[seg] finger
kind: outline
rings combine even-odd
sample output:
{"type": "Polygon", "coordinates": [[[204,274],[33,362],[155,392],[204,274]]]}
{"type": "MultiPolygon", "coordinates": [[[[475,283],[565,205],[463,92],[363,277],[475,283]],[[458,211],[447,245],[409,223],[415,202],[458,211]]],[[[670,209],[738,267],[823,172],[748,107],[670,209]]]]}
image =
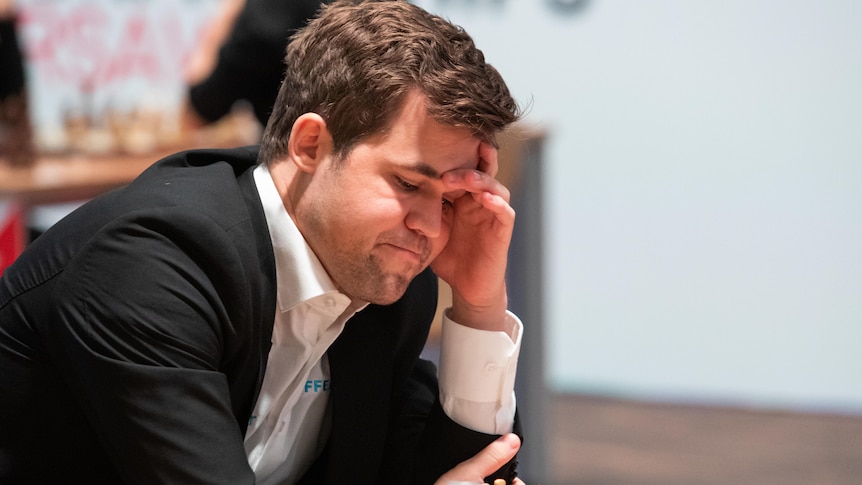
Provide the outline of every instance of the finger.
{"type": "Polygon", "coordinates": [[[520,438],[511,432],[497,439],[486,447],[476,455],[458,466],[464,466],[479,477],[485,477],[495,472],[511,460],[516,454],[520,446],[520,438]]]}
{"type": "Polygon", "coordinates": [[[507,201],[510,199],[510,192],[508,188],[488,174],[477,170],[463,169],[456,169],[445,173],[442,178],[446,191],[463,190],[474,193],[489,192],[503,198],[507,201]]]}
{"type": "Polygon", "coordinates": [[[488,143],[482,142],[479,146],[479,157],[478,170],[487,174],[492,177],[496,177],[499,168],[498,163],[498,150],[488,143]]]}
{"type": "Polygon", "coordinates": [[[507,201],[503,198],[487,192],[481,193],[472,193],[472,198],[475,203],[483,209],[491,212],[503,223],[511,224],[515,218],[515,211],[507,201]]]}
{"type": "Polygon", "coordinates": [[[445,484],[451,481],[474,481],[482,484],[484,478],[498,470],[512,459],[520,447],[520,440],[517,435],[510,433],[500,437],[471,458],[461,463],[444,475],[437,483],[445,484]]]}
{"type": "Polygon", "coordinates": [[[504,222],[512,223],[515,218],[515,210],[507,201],[501,197],[493,195],[494,194],[485,193],[483,199],[483,206],[497,215],[504,222]]]}

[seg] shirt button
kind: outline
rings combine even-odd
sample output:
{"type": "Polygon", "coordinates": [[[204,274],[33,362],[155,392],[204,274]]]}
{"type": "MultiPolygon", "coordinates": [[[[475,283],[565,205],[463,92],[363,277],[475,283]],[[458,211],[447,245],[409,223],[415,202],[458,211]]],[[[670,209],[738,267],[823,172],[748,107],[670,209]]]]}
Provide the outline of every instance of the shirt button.
{"type": "Polygon", "coordinates": [[[492,363],[487,363],[485,366],[485,372],[489,374],[494,373],[497,371],[498,367],[495,363],[491,362],[492,363]]]}
{"type": "Polygon", "coordinates": [[[336,303],[334,298],[330,297],[327,297],[325,300],[325,305],[326,307],[331,309],[331,308],[335,307],[336,303]]]}

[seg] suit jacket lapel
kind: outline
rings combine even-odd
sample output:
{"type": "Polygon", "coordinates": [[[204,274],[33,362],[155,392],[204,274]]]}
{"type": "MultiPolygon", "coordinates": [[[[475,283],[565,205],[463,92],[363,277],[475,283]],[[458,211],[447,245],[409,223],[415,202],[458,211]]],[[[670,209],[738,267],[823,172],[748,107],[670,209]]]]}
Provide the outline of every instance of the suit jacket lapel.
{"type": "Polygon", "coordinates": [[[257,252],[257,265],[251,265],[253,269],[253,275],[261,279],[260,294],[256,296],[260,304],[255,317],[258,325],[254,332],[255,344],[257,348],[257,372],[252,387],[253,391],[244,407],[239,421],[244,435],[248,420],[253,410],[261,388],[271,346],[272,335],[276,306],[276,273],[274,255],[270,236],[261,201],[253,177],[253,171],[251,167],[239,176],[239,183],[252,225],[257,252]]]}

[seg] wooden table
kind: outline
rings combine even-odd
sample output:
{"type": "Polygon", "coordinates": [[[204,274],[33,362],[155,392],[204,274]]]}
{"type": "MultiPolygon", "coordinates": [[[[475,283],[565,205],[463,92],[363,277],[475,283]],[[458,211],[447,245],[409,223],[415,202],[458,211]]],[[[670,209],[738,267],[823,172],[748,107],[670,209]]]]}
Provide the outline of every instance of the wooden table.
{"type": "Polygon", "coordinates": [[[99,153],[95,152],[65,155],[42,154],[31,167],[12,167],[0,156],[0,202],[14,200],[26,209],[35,205],[87,200],[114,188],[127,184],[149,166],[161,158],[183,150],[197,148],[224,148],[248,145],[258,143],[261,129],[250,110],[238,110],[215,123],[194,129],[187,129],[161,142],[152,149],[142,153],[99,153]]]}
{"type": "Polygon", "coordinates": [[[0,201],[10,201],[17,204],[25,211],[35,205],[57,203],[89,199],[114,188],[127,184],[145,169],[165,154],[160,153],[141,155],[95,155],[45,156],[38,158],[32,166],[24,167],[11,167],[7,164],[0,164],[0,201]]]}

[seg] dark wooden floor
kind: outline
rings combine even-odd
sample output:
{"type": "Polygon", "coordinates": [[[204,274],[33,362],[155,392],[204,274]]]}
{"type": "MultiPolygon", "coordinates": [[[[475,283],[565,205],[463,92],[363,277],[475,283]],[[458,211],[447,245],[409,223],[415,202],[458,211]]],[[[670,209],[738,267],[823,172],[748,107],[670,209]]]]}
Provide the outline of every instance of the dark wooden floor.
{"type": "Polygon", "coordinates": [[[862,417],[785,413],[729,408],[658,404],[574,395],[551,396],[548,415],[549,441],[549,483],[529,485],[827,485],[862,484],[862,417]]]}

